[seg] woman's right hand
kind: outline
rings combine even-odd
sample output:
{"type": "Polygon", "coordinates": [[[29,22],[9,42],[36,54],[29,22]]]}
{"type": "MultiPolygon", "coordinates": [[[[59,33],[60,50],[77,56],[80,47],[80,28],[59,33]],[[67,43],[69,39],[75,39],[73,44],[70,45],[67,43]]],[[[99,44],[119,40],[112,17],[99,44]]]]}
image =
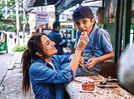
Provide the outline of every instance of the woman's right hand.
{"type": "Polygon", "coordinates": [[[87,44],[88,44],[89,40],[89,38],[87,32],[82,32],[82,33],[79,40],[76,50],[83,51],[87,44]]]}
{"type": "Polygon", "coordinates": [[[75,53],[73,57],[72,58],[70,65],[73,71],[76,72],[77,69],[80,63],[81,55],[82,52],[86,46],[89,41],[89,40],[88,36],[86,32],[85,32],[81,34],[77,47],[75,51],[75,53]]]}

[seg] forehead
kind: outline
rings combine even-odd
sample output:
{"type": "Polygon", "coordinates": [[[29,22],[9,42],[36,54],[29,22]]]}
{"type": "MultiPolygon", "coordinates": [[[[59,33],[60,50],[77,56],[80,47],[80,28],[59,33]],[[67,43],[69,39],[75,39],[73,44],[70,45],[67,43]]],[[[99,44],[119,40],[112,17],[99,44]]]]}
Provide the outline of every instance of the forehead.
{"type": "Polygon", "coordinates": [[[89,18],[82,18],[78,20],[77,19],[76,24],[78,22],[89,21],[89,23],[91,19],[89,18]]]}
{"type": "Polygon", "coordinates": [[[42,35],[44,36],[41,36],[41,41],[45,42],[49,40],[49,39],[46,35],[42,35]]]}

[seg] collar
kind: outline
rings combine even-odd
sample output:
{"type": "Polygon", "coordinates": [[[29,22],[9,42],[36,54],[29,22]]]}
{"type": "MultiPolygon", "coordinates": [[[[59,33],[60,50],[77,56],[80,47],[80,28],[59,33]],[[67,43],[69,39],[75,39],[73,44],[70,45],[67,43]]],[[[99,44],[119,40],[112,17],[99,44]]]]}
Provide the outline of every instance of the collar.
{"type": "Polygon", "coordinates": [[[46,66],[53,68],[55,71],[55,68],[52,61],[50,62],[46,62],[43,60],[39,58],[37,59],[32,59],[32,63],[36,62],[34,61],[39,62],[45,64],[46,64],[46,66]]]}
{"type": "Polygon", "coordinates": [[[97,26],[97,24],[95,24],[92,31],[91,30],[90,37],[95,34],[96,29],[100,27],[97,26]]]}

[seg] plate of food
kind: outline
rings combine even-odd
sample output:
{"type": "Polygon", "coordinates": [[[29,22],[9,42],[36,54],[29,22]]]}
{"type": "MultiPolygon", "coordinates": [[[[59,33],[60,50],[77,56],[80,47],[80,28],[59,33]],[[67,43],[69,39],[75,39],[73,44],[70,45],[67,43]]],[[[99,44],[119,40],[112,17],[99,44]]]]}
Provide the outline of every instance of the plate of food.
{"type": "Polygon", "coordinates": [[[88,92],[86,93],[91,92],[95,92],[96,91],[96,87],[94,83],[95,82],[86,81],[88,82],[83,82],[81,85],[81,86],[80,92],[88,92]]]}

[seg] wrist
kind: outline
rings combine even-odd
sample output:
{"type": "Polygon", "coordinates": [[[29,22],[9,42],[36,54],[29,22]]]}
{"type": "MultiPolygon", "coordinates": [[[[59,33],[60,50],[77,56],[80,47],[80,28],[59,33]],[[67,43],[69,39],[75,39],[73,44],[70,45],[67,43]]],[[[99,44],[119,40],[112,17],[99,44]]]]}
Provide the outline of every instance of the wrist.
{"type": "Polygon", "coordinates": [[[99,62],[100,62],[100,58],[96,58],[96,61],[99,62]]]}
{"type": "Polygon", "coordinates": [[[77,49],[75,51],[75,55],[81,55],[82,51],[77,49]]]}

